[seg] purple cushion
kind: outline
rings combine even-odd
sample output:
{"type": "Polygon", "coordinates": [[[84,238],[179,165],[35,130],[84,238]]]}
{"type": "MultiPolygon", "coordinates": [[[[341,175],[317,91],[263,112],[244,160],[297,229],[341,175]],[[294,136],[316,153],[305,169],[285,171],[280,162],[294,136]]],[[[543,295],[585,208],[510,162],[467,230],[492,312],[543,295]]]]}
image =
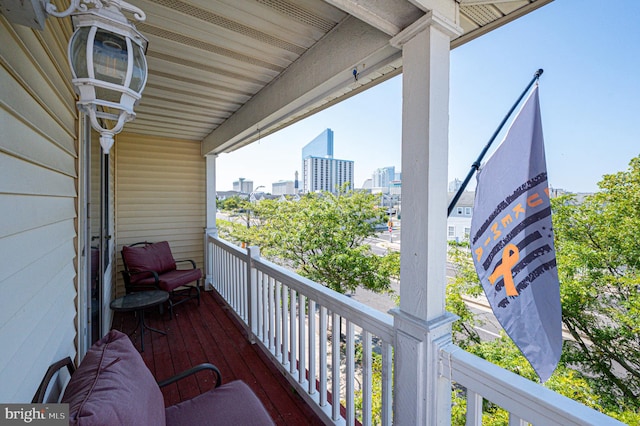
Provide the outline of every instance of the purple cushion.
{"type": "Polygon", "coordinates": [[[176,270],[164,273],[160,277],[159,287],[163,290],[170,292],[178,287],[185,285],[200,279],[202,277],[202,273],[200,269],[189,269],[187,270],[176,270]]]}
{"type": "MultiPolygon", "coordinates": [[[[196,281],[202,277],[202,273],[200,269],[189,269],[187,270],[173,270],[159,275],[159,281],[158,285],[160,289],[165,291],[170,292],[179,287],[196,281]]],[[[143,274],[139,274],[144,276],[141,279],[136,280],[134,284],[136,286],[155,286],[155,278],[152,276],[145,276],[143,274]]]]}
{"type": "MultiPolygon", "coordinates": [[[[176,262],[172,255],[168,241],[163,241],[138,247],[133,247],[123,246],[122,253],[127,266],[130,272],[147,271],[149,270],[157,272],[159,274],[176,269],[176,262]]],[[[134,284],[146,275],[140,274],[141,276],[132,275],[131,280],[134,284]]]]}
{"type": "Polygon", "coordinates": [[[64,393],[62,403],[69,403],[69,425],[165,425],[165,413],[163,396],[154,378],[130,340],[128,336],[113,329],[103,338],[91,347],[73,375],[64,393]]]}
{"type": "Polygon", "coordinates": [[[246,383],[236,380],[199,395],[194,398],[166,408],[166,425],[212,425],[217,424],[221,425],[250,426],[275,425],[268,413],[260,401],[246,383]]]}

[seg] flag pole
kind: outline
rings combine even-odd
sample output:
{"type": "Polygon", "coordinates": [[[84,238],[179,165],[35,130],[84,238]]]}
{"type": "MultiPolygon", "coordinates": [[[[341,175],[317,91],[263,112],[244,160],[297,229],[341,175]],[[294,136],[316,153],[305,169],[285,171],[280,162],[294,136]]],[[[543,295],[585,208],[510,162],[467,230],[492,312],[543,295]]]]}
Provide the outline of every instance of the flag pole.
{"type": "Polygon", "coordinates": [[[484,157],[497,136],[500,132],[513,112],[524,97],[531,87],[539,78],[543,74],[543,69],[538,69],[535,73],[533,78],[506,115],[490,139],[481,152],[476,160],[472,165],[470,170],[465,179],[448,206],[447,216],[448,218],[465,189],[474,173],[480,168],[481,162],[484,157]]]}

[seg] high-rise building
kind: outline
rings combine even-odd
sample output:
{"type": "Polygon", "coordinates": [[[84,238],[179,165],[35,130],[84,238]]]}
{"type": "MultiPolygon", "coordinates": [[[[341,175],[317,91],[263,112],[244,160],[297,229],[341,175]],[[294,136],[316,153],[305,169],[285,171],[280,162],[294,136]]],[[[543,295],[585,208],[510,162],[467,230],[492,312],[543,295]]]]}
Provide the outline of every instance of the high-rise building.
{"type": "Polygon", "coordinates": [[[372,180],[373,178],[373,187],[385,188],[389,188],[391,186],[391,182],[395,180],[395,175],[396,175],[394,166],[389,166],[391,167],[387,167],[376,169],[373,173],[372,180]]]}
{"type": "Polygon", "coordinates": [[[328,128],[302,148],[302,156],[303,162],[305,158],[310,157],[333,158],[333,148],[334,134],[331,129],[328,128]]]}
{"type": "Polygon", "coordinates": [[[238,181],[234,181],[233,184],[233,190],[242,193],[251,193],[253,190],[253,181],[249,180],[247,180],[244,178],[239,178],[238,181]]]}
{"type": "Polygon", "coordinates": [[[304,193],[319,191],[335,192],[346,183],[349,183],[348,189],[353,189],[353,176],[354,162],[349,160],[339,160],[333,158],[333,130],[327,129],[302,148],[302,189],[304,193]]]}
{"type": "Polygon", "coordinates": [[[353,189],[353,176],[354,162],[349,160],[341,160],[330,158],[308,157],[304,160],[303,191],[306,193],[320,191],[325,191],[334,193],[346,183],[348,183],[347,190],[353,189]]]}
{"type": "Polygon", "coordinates": [[[272,195],[294,195],[295,193],[294,182],[290,180],[288,181],[281,181],[272,183],[272,195]]]}

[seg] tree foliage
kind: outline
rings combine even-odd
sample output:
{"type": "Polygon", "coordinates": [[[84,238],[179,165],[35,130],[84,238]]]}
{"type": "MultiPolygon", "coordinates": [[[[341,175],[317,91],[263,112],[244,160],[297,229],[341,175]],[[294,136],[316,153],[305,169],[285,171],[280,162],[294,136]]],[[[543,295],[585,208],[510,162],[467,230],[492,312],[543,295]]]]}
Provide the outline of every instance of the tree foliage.
{"type": "Polygon", "coordinates": [[[469,254],[469,242],[463,242],[449,241],[448,257],[455,270],[454,276],[449,281],[446,290],[446,307],[447,311],[454,313],[460,318],[454,323],[452,327],[453,334],[452,338],[453,342],[462,347],[467,347],[472,344],[476,343],[480,343],[480,337],[475,327],[481,325],[480,322],[469,308],[465,299],[478,297],[482,295],[483,291],[477,280],[477,274],[475,270],[471,256],[469,254]]]}
{"type": "Polygon", "coordinates": [[[390,290],[390,279],[399,276],[399,253],[391,252],[384,256],[375,255],[365,240],[376,233],[374,226],[384,221],[383,212],[376,208],[376,196],[356,191],[340,191],[337,195],[326,192],[307,194],[298,201],[263,200],[251,206],[258,223],[248,229],[236,228],[227,232],[230,237],[260,247],[264,256],[291,267],[299,274],[341,293],[352,292],[359,286],[378,292],[390,290]]]}
{"type": "Polygon", "coordinates": [[[554,200],[554,224],[564,323],[574,340],[566,342],[563,352],[563,362],[573,365],[592,376],[592,381],[605,395],[609,395],[609,404],[640,408],[640,172],[640,156],[631,161],[629,170],[605,176],[599,184],[600,191],[578,203],[571,197],[564,197],[554,200]]]}

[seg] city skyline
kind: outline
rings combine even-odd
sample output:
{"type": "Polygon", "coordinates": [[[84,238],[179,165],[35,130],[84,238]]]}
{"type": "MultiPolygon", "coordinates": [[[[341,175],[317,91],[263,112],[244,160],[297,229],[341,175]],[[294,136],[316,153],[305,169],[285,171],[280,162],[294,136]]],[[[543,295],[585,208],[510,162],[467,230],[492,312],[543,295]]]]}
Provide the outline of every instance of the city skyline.
{"type": "MultiPolygon", "coordinates": [[[[451,51],[449,139],[449,180],[464,178],[491,135],[538,68],[545,69],[540,81],[540,98],[550,187],[576,192],[594,192],[603,175],[626,170],[631,159],[640,154],[640,124],[635,116],[639,110],[640,84],[636,76],[640,61],[640,29],[633,18],[640,15],[640,2],[627,1],[609,2],[602,0],[567,0],[553,2],[519,19],[451,51]]],[[[274,181],[294,179],[295,170],[300,171],[300,148],[325,129],[330,127],[335,133],[335,157],[354,160],[354,187],[359,188],[375,169],[392,166],[401,171],[401,126],[402,76],[398,76],[290,126],[251,145],[217,158],[217,185],[220,190],[231,188],[231,182],[241,176],[254,180],[255,184],[270,187],[274,181]]],[[[503,138],[500,134],[485,161],[503,138]]],[[[475,188],[474,178],[467,189],[475,188]]]]}

